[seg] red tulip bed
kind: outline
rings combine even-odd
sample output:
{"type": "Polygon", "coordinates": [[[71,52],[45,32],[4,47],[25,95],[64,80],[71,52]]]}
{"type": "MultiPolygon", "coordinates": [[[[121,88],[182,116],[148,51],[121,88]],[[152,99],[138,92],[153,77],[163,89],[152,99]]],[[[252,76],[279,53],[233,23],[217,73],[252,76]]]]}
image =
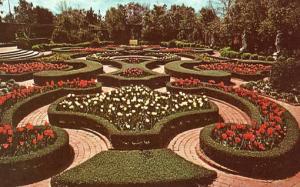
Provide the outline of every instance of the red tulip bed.
{"type": "Polygon", "coordinates": [[[6,124],[4,125],[0,125],[0,156],[3,157],[17,156],[30,153],[35,151],[46,147],[54,143],[56,139],[56,134],[48,124],[49,123],[45,123],[45,125],[37,127],[32,125],[33,124],[28,124],[23,127],[19,127],[15,128],[10,125],[6,124]]]}
{"type": "Polygon", "coordinates": [[[232,63],[223,62],[219,63],[205,64],[197,66],[196,67],[202,70],[220,70],[227,71],[240,74],[250,75],[254,75],[259,73],[262,72],[270,71],[271,70],[271,66],[269,65],[253,64],[237,63],[232,63]]]}
{"type": "MultiPolygon", "coordinates": [[[[264,151],[271,149],[281,142],[284,137],[285,137],[287,128],[285,122],[282,118],[282,115],[286,110],[275,103],[259,95],[255,92],[242,88],[235,88],[228,86],[224,86],[224,83],[214,84],[201,83],[201,81],[196,79],[177,79],[171,83],[173,86],[190,88],[193,87],[206,86],[220,89],[228,93],[231,93],[248,100],[252,103],[258,107],[261,114],[261,124],[255,121],[251,124],[231,124],[217,123],[212,133],[214,140],[225,146],[232,147],[239,150],[264,151]]],[[[212,80],[210,83],[214,83],[212,80]]]]}
{"type": "Polygon", "coordinates": [[[36,62],[30,62],[28,63],[9,64],[6,64],[4,63],[0,65],[0,71],[4,72],[7,74],[20,74],[30,72],[35,72],[51,70],[62,70],[68,68],[69,66],[65,64],[61,63],[54,63],[36,62]]]}
{"type": "Polygon", "coordinates": [[[122,76],[127,77],[144,77],[148,75],[148,73],[146,73],[143,69],[137,68],[128,68],[124,70],[123,71],[121,74],[122,76]]]}
{"type": "Polygon", "coordinates": [[[181,53],[190,52],[194,49],[190,48],[163,48],[159,50],[160,52],[169,53],[181,53]]]}
{"type": "Polygon", "coordinates": [[[65,81],[67,82],[59,81],[56,85],[52,80],[51,82],[46,84],[46,86],[38,86],[22,87],[14,89],[10,92],[2,96],[0,96],[0,120],[1,120],[3,113],[13,105],[16,103],[36,94],[43,93],[47,91],[56,89],[61,88],[86,88],[95,86],[96,84],[95,80],[83,80],[75,79],[71,81],[65,81]]]}

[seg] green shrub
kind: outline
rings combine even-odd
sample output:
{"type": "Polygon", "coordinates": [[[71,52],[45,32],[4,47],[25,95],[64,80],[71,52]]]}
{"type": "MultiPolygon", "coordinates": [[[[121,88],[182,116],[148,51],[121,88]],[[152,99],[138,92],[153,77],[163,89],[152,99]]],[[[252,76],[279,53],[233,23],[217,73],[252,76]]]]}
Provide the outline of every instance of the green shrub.
{"type": "Polygon", "coordinates": [[[169,48],[176,48],[177,47],[176,40],[173,40],[169,42],[168,45],[169,48]]]}
{"type": "Polygon", "coordinates": [[[287,91],[293,88],[298,83],[299,79],[299,71],[300,67],[299,69],[295,60],[296,59],[290,58],[287,60],[283,60],[286,58],[279,57],[277,61],[272,67],[270,79],[270,81],[274,88],[278,88],[276,89],[287,91]]]}
{"type": "Polygon", "coordinates": [[[245,59],[246,60],[250,59],[251,53],[244,53],[241,55],[241,59],[245,59]]]}
{"type": "Polygon", "coordinates": [[[206,185],[212,182],[212,180],[216,178],[216,172],[204,168],[187,161],[168,149],[157,149],[155,150],[148,150],[140,151],[136,150],[132,151],[116,151],[114,150],[102,152],[80,165],[54,177],[51,180],[51,186],[55,187],[70,186],[75,186],[80,187],[87,186],[91,187],[95,186],[102,187],[168,187],[195,187],[199,184],[206,185]]]}
{"type": "Polygon", "coordinates": [[[68,43],[69,41],[68,36],[68,32],[66,30],[56,29],[53,32],[52,36],[52,40],[56,43],[68,43]]]}
{"type": "Polygon", "coordinates": [[[263,61],[267,60],[266,59],[266,57],[264,56],[258,56],[258,60],[263,61]]]}
{"type": "Polygon", "coordinates": [[[258,60],[258,55],[257,54],[253,54],[250,56],[250,60],[258,60]]]}
{"type": "Polygon", "coordinates": [[[272,56],[268,56],[266,60],[269,61],[275,61],[275,60],[272,56]]]}

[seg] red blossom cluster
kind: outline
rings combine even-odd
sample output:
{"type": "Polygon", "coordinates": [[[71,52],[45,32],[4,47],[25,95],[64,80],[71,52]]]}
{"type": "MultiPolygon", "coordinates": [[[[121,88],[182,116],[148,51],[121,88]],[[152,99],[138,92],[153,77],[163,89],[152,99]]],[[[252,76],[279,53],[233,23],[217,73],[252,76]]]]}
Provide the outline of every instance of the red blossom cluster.
{"type": "Polygon", "coordinates": [[[228,124],[221,126],[217,124],[213,133],[216,140],[224,144],[237,148],[237,149],[262,151],[271,149],[280,142],[281,142],[286,134],[286,125],[282,117],[282,116],[285,111],[285,109],[281,107],[277,104],[263,97],[252,91],[242,88],[232,88],[228,89],[228,86],[216,85],[221,89],[227,92],[230,92],[244,98],[248,100],[254,104],[259,108],[261,115],[261,123],[259,124],[253,120],[252,124],[245,125],[239,124],[238,125],[228,124]]]}
{"type": "Polygon", "coordinates": [[[36,62],[31,62],[29,63],[24,63],[10,64],[6,64],[4,63],[0,65],[0,71],[10,74],[20,74],[28,72],[36,72],[50,70],[60,70],[64,69],[68,67],[68,65],[60,63],[54,63],[36,62]]]}
{"type": "Polygon", "coordinates": [[[203,85],[199,79],[195,79],[192,77],[190,78],[185,78],[187,79],[179,78],[175,78],[175,80],[170,83],[173,85],[179,87],[195,87],[203,85]]]}
{"type": "Polygon", "coordinates": [[[29,153],[47,146],[54,143],[56,136],[55,132],[54,132],[47,122],[45,125],[37,127],[31,124],[27,124],[23,127],[19,127],[15,128],[8,124],[0,125],[0,156],[15,156],[29,153]]]}
{"type": "Polygon", "coordinates": [[[177,53],[191,52],[193,49],[191,48],[163,48],[159,50],[161,51],[159,52],[177,53]]]}
{"type": "MultiPolygon", "coordinates": [[[[92,87],[96,85],[96,81],[95,79],[87,80],[82,80],[78,78],[76,79],[75,79],[71,81],[67,80],[68,81],[58,81],[57,83],[58,87],[71,88],[83,88],[92,87]]],[[[54,85],[55,86],[54,82],[50,82],[50,84],[48,82],[48,85],[54,85]]],[[[46,84],[47,86],[47,83],[46,84]]]]}
{"type": "Polygon", "coordinates": [[[286,125],[282,117],[282,116],[285,111],[285,109],[281,107],[277,104],[261,96],[257,93],[247,89],[243,88],[234,88],[231,86],[227,86],[222,82],[217,84],[212,80],[208,81],[208,83],[204,83],[197,79],[189,78],[191,79],[175,79],[172,85],[180,87],[199,87],[203,86],[207,87],[211,87],[223,90],[223,91],[237,95],[248,100],[258,107],[260,112],[261,118],[261,122],[259,123],[253,120],[251,124],[233,124],[217,123],[213,131],[213,136],[216,141],[226,146],[234,147],[236,149],[259,151],[270,150],[280,142],[281,142],[286,134],[286,125]]]}
{"type": "Polygon", "coordinates": [[[269,65],[254,64],[236,63],[230,63],[223,62],[219,63],[216,63],[199,65],[197,66],[199,69],[206,70],[219,70],[232,72],[242,74],[250,75],[254,75],[260,72],[264,72],[269,71],[271,70],[271,66],[269,65]]]}
{"type": "Polygon", "coordinates": [[[96,81],[95,79],[87,80],[81,80],[78,78],[71,81],[59,81],[56,85],[52,80],[49,84],[47,81],[46,86],[37,86],[23,87],[19,87],[4,95],[0,96],[0,120],[5,110],[9,109],[12,105],[29,97],[36,94],[55,89],[60,88],[85,88],[92,87],[96,85],[96,81]]]}
{"type": "Polygon", "coordinates": [[[139,68],[129,68],[125,69],[122,73],[122,76],[129,77],[141,77],[145,76],[145,74],[144,70],[143,70],[139,68]]]}
{"type": "Polygon", "coordinates": [[[80,49],[76,49],[73,51],[78,52],[85,52],[89,53],[92,52],[90,53],[95,52],[103,52],[107,50],[104,48],[82,48],[80,49]]]}

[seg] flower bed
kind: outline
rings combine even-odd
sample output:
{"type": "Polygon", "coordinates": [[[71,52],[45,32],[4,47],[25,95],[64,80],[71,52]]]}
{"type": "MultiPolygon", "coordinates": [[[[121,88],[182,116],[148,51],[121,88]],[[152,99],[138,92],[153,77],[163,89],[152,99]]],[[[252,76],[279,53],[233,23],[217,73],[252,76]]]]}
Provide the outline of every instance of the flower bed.
{"type": "Polygon", "coordinates": [[[195,61],[174,61],[165,65],[165,72],[174,77],[183,78],[188,78],[192,77],[193,78],[202,80],[206,82],[210,81],[208,80],[213,80],[217,82],[224,82],[225,84],[229,84],[230,82],[231,77],[231,73],[225,72],[224,71],[208,70],[198,71],[192,68],[195,68],[193,67],[199,65],[199,62],[195,61]]]}
{"type": "Polygon", "coordinates": [[[155,149],[157,150],[139,151],[108,151],[100,153],[86,162],[76,167],[56,176],[51,179],[51,186],[55,187],[66,186],[99,186],[122,187],[139,187],[143,186],[150,187],[195,187],[200,185],[209,185],[216,177],[216,172],[204,168],[191,163],[182,158],[171,151],[166,149],[155,149]]]}
{"type": "Polygon", "coordinates": [[[124,149],[145,149],[163,147],[170,137],[184,130],[206,125],[219,119],[217,107],[213,104],[208,102],[207,98],[203,98],[199,96],[189,96],[184,94],[176,95],[165,94],[153,91],[144,87],[134,86],[136,87],[124,87],[111,93],[83,96],[79,96],[71,95],[67,98],[61,99],[51,105],[48,111],[49,120],[52,124],[64,127],[78,128],[83,127],[93,129],[102,133],[110,139],[115,148],[124,149]]]}
{"type": "Polygon", "coordinates": [[[14,81],[16,80],[2,81],[0,79],[0,96],[2,96],[9,92],[10,92],[14,89],[16,89],[20,87],[20,85],[19,84],[14,81]]]}
{"type": "Polygon", "coordinates": [[[73,69],[72,69],[68,71],[45,71],[33,74],[33,77],[35,84],[40,85],[45,85],[47,81],[48,82],[53,81],[56,83],[61,80],[65,81],[70,80],[72,80],[78,78],[82,79],[87,80],[95,78],[98,74],[103,73],[103,66],[99,63],[94,61],[80,60],[69,60],[71,61],[66,61],[65,60],[66,64],[73,66],[73,69]]]}
{"type": "Polygon", "coordinates": [[[71,90],[72,91],[74,89],[78,89],[78,91],[91,88],[100,88],[101,91],[101,85],[97,84],[94,80],[83,80],[75,79],[72,81],[66,81],[68,82],[59,81],[56,85],[52,80],[50,83],[46,83],[46,86],[39,86],[23,87],[19,87],[15,89],[12,90],[4,95],[0,96],[0,121],[2,120],[3,116],[7,110],[8,110],[15,104],[35,95],[41,94],[53,90],[57,90],[62,88],[71,90]]]}
{"type": "Polygon", "coordinates": [[[142,62],[143,61],[139,58],[134,57],[130,57],[123,60],[123,61],[130,64],[138,64],[142,62]]]}
{"type": "Polygon", "coordinates": [[[58,104],[57,111],[69,111],[93,114],[108,120],[119,130],[134,131],[142,131],[151,129],[156,123],[165,117],[173,114],[188,111],[207,109],[210,107],[208,100],[205,96],[195,96],[182,94],[176,95],[165,94],[153,91],[143,86],[137,86],[133,87],[122,87],[121,89],[108,93],[104,93],[93,96],[74,96],[70,95],[65,100],[58,104]]]}
{"type": "Polygon", "coordinates": [[[126,68],[128,69],[124,69],[120,75],[126,77],[145,77],[151,75],[147,73],[142,69],[138,68],[126,68]]]}
{"type": "Polygon", "coordinates": [[[195,66],[201,70],[218,70],[227,71],[239,74],[250,75],[255,75],[259,74],[263,72],[268,72],[271,70],[271,66],[264,65],[258,64],[250,64],[238,63],[234,63],[220,62],[222,63],[203,64],[197,66],[195,66]]]}
{"type": "Polygon", "coordinates": [[[263,80],[255,82],[250,82],[241,86],[247,89],[255,91],[262,95],[273,98],[273,99],[278,100],[289,103],[295,105],[300,105],[300,95],[299,91],[295,90],[289,91],[291,92],[282,91],[272,88],[272,86],[270,82],[266,80],[263,80]]]}
{"type": "Polygon", "coordinates": [[[28,63],[9,64],[5,64],[5,63],[0,65],[0,72],[3,72],[7,74],[20,74],[30,72],[36,72],[48,70],[60,70],[65,69],[69,66],[68,65],[61,63],[54,63],[36,62],[30,62],[28,63]]]}
{"type": "Polygon", "coordinates": [[[6,186],[13,186],[24,185],[40,179],[49,177],[49,175],[56,173],[67,165],[73,157],[73,152],[70,148],[68,134],[63,130],[57,127],[43,126],[34,127],[29,124],[24,127],[14,128],[8,125],[0,126],[1,132],[0,136],[1,146],[0,150],[1,154],[0,159],[0,173],[1,185],[6,186]]]}
{"type": "Polygon", "coordinates": [[[219,123],[204,128],[200,136],[200,145],[203,151],[211,158],[227,167],[235,169],[248,174],[259,176],[275,176],[274,172],[274,168],[280,169],[284,169],[287,165],[292,163],[293,154],[297,154],[299,146],[300,134],[297,122],[290,113],[280,106],[260,96],[255,93],[245,89],[228,87],[223,85],[216,85],[192,87],[188,84],[187,88],[183,87],[168,87],[175,89],[197,93],[207,93],[207,89],[214,92],[211,96],[228,101],[228,96],[237,100],[230,103],[240,108],[242,99],[247,100],[251,103],[244,106],[248,107],[248,111],[243,107],[241,109],[245,111],[253,120],[252,124],[229,124],[219,123]],[[256,105],[259,112],[258,114],[253,113],[255,110],[250,107],[256,105]],[[251,165],[251,167],[242,167],[245,165],[251,165]]]}
{"type": "Polygon", "coordinates": [[[37,128],[29,123],[24,127],[19,127],[15,129],[11,125],[5,124],[7,125],[0,125],[0,145],[1,143],[0,152],[0,157],[6,157],[17,156],[31,153],[35,151],[43,148],[54,143],[57,137],[51,128],[46,122],[45,127],[41,128],[37,128]]]}

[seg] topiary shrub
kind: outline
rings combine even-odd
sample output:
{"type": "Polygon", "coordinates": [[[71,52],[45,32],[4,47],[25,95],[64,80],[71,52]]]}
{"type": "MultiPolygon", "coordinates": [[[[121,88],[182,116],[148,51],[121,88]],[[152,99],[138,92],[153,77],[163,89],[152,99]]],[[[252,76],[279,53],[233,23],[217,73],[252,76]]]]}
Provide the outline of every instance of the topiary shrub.
{"type": "Polygon", "coordinates": [[[269,56],[265,59],[268,61],[275,61],[275,59],[271,56],[269,56]]]}
{"type": "Polygon", "coordinates": [[[288,90],[292,89],[299,80],[299,78],[298,76],[300,72],[299,71],[300,68],[297,68],[297,64],[293,58],[289,58],[288,60],[284,60],[284,58],[280,57],[277,61],[272,67],[270,80],[273,87],[278,89],[281,90],[288,90]]]}
{"type": "Polygon", "coordinates": [[[173,40],[169,42],[168,45],[169,48],[176,48],[177,46],[176,42],[177,41],[173,40]]]}
{"type": "Polygon", "coordinates": [[[258,55],[256,54],[254,54],[250,56],[250,60],[258,60],[258,55]]]}
{"type": "Polygon", "coordinates": [[[265,61],[266,59],[266,57],[262,56],[258,56],[258,60],[265,61]]]}
{"type": "Polygon", "coordinates": [[[251,53],[244,53],[241,55],[241,59],[245,59],[246,60],[250,59],[251,53]]]}

